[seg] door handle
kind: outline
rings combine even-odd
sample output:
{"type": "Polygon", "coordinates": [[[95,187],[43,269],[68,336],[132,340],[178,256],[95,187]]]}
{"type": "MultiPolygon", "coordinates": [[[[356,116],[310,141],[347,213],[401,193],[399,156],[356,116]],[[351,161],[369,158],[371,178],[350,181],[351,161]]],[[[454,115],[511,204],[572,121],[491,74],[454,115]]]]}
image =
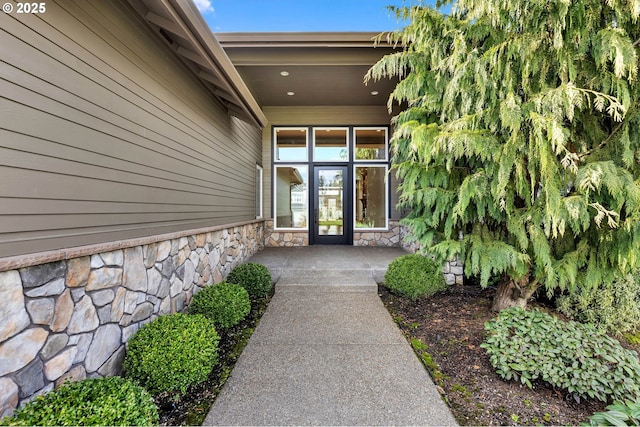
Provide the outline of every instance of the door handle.
{"type": "Polygon", "coordinates": [[[318,209],[316,209],[318,208],[314,209],[314,221],[315,225],[317,225],[319,221],[318,213],[318,209]]]}

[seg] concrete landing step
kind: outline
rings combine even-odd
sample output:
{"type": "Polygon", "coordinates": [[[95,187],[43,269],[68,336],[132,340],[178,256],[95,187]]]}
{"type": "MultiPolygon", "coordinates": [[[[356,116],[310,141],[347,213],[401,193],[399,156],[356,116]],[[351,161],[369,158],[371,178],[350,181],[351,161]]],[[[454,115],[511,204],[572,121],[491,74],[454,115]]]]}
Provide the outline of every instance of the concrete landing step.
{"type": "Polygon", "coordinates": [[[278,291],[302,291],[325,292],[377,292],[377,284],[373,277],[371,272],[367,270],[288,270],[281,275],[275,286],[278,291]]]}

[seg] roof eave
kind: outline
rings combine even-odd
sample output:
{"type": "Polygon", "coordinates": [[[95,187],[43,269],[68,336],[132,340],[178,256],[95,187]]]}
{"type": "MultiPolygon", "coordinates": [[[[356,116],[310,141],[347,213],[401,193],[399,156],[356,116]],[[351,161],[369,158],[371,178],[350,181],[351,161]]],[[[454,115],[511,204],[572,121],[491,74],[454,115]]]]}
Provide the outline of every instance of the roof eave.
{"type": "Polygon", "coordinates": [[[127,0],[152,29],[159,33],[169,46],[187,65],[231,115],[263,128],[267,125],[268,121],[260,107],[195,6],[191,0],[127,0]]]}
{"type": "Polygon", "coordinates": [[[392,46],[387,42],[387,36],[388,32],[230,32],[226,33],[216,33],[215,35],[218,41],[226,47],[373,47],[375,46],[388,47],[392,46]]]}

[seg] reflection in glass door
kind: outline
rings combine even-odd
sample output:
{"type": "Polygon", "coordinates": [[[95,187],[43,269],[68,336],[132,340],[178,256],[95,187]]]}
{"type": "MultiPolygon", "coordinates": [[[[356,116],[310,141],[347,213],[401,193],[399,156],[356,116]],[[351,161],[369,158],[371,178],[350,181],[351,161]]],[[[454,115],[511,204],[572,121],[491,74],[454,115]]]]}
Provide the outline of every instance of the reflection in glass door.
{"type": "Polygon", "coordinates": [[[346,204],[350,200],[349,196],[345,198],[345,183],[349,182],[347,178],[347,172],[348,168],[345,166],[324,166],[315,168],[314,181],[314,242],[317,244],[346,244],[349,231],[345,228],[351,223],[347,218],[347,213],[346,204]]]}

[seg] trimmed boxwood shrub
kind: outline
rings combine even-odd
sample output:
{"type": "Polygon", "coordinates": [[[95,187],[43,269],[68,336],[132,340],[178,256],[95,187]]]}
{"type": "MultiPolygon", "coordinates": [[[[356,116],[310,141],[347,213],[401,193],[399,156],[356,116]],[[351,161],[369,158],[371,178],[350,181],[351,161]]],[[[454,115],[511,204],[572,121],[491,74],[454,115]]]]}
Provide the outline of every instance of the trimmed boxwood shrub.
{"type": "Polygon", "coordinates": [[[247,290],[251,299],[257,299],[267,297],[272,287],[272,278],[268,268],[261,264],[248,262],[237,266],[228,274],[226,281],[230,283],[235,283],[240,285],[247,290]]]}
{"type": "Polygon", "coordinates": [[[591,325],[582,324],[572,321],[566,322],[538,310],[525,311],[519,307],[501,311],[497,319],[484,323],[489,335],[482,346],[489,355],[491,363],[501,377],[507,380],[516,379],[532,388],[532,381],[539,379],[548,383],[557,388],[566,390],[579,398],[594,398],[605,402],[624,399],[638,399],[640,395],[640,366],[636,352],[623,348],[618,341],[599,331],[591,325]]]}
{"type": "Polygon", "coordinates": [[[249,295],[246,289],[239,285],[232,283],[222,282],[217,284],[208,286],[201,290],[194,296],[189,309],[189,313],[204,315],[212,321],[216,328],[225,329],[236,325],[247,316],[251,309],[251,305],[249,295]]]}
{"type": "Polygon", "coordinates": [[[391,290],[414,300],[422,296],[430,296],[447,288],[441,266],[429,257],[416,254],[407,254],[394,259],[390,264],[384,276],[384,284],[391,290]]]}
{"type": "Polygon", "coordinates": [[[184,394],[189,386],[197,384],[205,380],[217,362],[219,337],[211,321],[202,315],[188,315],[181,313],[176,313],[158,317],[138,330],[129,341],[124,363],[124,375],[136,381],[154,395],[163,393],[176,394],[184,394]]]}
{"type": "Polygon", "coordinates": [[[67,383],[55,390],[38,397],[15,412],[13,416],[0,419],[0,425],[8,426],[29,425],[65,425],[69,426],[91,425],[140,426],[157,425],[159,421],[157,408],[151,395],[139,385],[121,377],[102,378],[88,379],[76,382],[67,383]]]}

